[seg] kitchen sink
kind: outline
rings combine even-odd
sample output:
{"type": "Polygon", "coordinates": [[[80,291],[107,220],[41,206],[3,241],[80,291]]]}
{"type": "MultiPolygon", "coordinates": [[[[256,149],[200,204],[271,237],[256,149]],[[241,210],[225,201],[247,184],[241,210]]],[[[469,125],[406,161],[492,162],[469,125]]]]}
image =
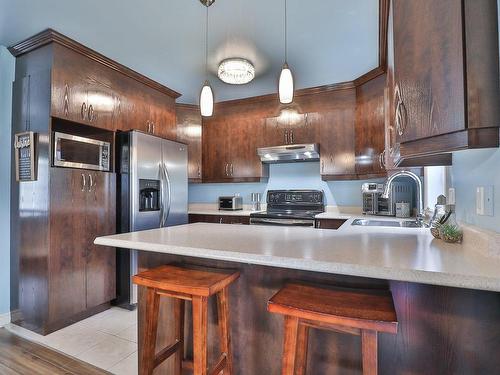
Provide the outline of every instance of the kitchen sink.
{"type": "Polygon", "coordinates": [[[424,224],[416,221],[412,221],[406,220],[407,221],[389,220],[365,219],[355,219],[351,225],[356,226],[365,226],[386,227],[390,227],[413,228],[424,228],[427,226],[424,224]]]}

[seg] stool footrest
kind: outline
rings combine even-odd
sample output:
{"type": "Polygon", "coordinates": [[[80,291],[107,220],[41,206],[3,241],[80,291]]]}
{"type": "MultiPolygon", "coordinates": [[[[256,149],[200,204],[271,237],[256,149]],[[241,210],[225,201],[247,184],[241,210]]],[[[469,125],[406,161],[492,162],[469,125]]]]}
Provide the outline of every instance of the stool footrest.
{"type": "Polygon", "coordinates": [[[172,355],[176,353],[180,348],[181,350],[181,345],[183,345],[183,341],[176,341],[175,343],[161,350],[155,357],[154,362],[154,366],[155,368],[172,355]]]}
{"type": "Polygon", "coordinates": [[[210,372],[210,375],[219,375],[221,371],[222,371],[226,368],[227,364],[227,355],[226,353],[222,353],[219,358],[217,362],[210,372]]]}

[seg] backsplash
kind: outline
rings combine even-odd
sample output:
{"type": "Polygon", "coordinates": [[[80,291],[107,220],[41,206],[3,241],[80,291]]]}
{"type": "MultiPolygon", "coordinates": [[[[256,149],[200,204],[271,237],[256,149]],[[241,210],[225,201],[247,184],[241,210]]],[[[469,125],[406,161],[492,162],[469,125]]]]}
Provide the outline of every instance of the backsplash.
{"type": "Polygon", "coordinates": [[[466,223],[494,231],[500,232],[500,197],[498,193],[500,192],[500,149],[487,149],[483,150],[470,150],[457,152],[453,153],[452,182],[451,186],[455,188],[456,192],[456,207],[457,219],[466,223]],[[493,216],[480,216],[476,214],[476,205],[475,194],[477,186],[494,186],[494,207],[493,216]]]}
{"type": "MultiPolygon", "coordinates": [[[[323,190],[325,195],[326,204],[334,206],[362,206],[361,189],[361,185],[366,181],[334,181],[326,182],[321,180],[320,173],[320,162],[305,162],[303,163],[271,164],[270,168],[270,177],[268,183],[231,183],[189,184],[189,203],[216,203],[218,197],[224,195],[231,195],[235,193],[240,193],[245,204],[250,203],[250,194],[253,192],[259,192],[263,194],[263,201],[265,201],[265,194],[267,190],[280,189],[310,189],[323,190]]],[[[384,181],[383,179],[379,179],[374,181],[384,181]]]]}

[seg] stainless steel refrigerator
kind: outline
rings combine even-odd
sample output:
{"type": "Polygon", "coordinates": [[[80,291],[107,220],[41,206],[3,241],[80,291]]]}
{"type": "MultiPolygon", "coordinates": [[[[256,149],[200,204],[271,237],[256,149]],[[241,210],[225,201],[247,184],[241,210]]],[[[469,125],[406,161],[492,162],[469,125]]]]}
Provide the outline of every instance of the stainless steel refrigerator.
{"type": "MultiPolygon", "coordinates": [[[[140,131],[130,131],[117,134],[117,187],[118,191],[117,198],[117,228],[122,233],[184,224],[188,223],[188,182],[187,169],[188,162],[187,145],[163,139],[140,131]]],[[[116,304],[129,309],[133,309],[137,302],[137,287],[131,283],[131,277],[137,273],[137,250],[117,250],[117,295],[116,304]]]]}

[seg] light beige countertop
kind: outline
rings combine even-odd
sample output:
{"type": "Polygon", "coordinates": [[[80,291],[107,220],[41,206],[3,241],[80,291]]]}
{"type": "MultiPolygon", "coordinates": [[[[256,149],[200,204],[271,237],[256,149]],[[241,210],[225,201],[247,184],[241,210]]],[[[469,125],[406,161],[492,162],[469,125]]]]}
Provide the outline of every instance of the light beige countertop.
{"type": "MultiPolygon", "coordinates": [[[[476,241],[467,241],[467,232],[463,244],[448,244],[433,238],[428,229],[351,226],[352,217],[338,230],[290,227],[264,226],[252,226],[200,223],[101,237],[95,240],[95,244],[154,252],[238,262],[295,269],[356,276],[476,289],[500,291],[500,257],[488,256],[493,252],[480,251],[476,241]]],[[[491,246],[491,242],[485,241],[485,246],[491,246]]]]}

